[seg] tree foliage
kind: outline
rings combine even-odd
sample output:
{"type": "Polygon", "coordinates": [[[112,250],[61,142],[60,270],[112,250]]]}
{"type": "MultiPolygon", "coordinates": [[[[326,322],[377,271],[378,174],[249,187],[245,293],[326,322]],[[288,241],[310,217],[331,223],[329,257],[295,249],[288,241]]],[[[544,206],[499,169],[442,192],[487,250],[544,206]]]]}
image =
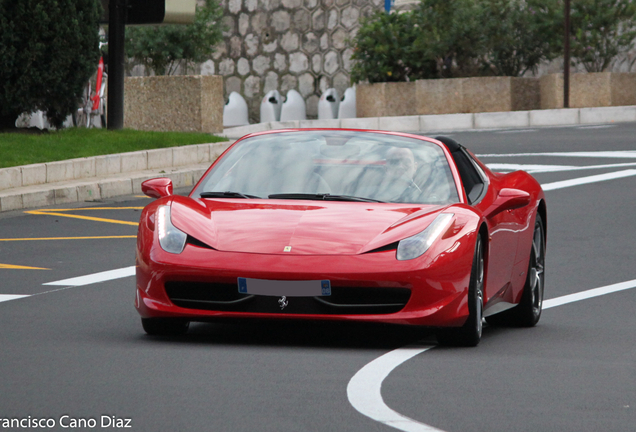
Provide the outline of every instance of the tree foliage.
{"type": "Polygon", "coordinates": [[[70,113],[75,109],[84,85],[97,68],[99,53],[99,21],[101,6],[99,0],[0,0],[0,127],[12,127],[19,114],[38,110],[45,111],[50,123],[59,128],[70,113]]]}
{"type": "Polygon", "coordinates": [[[551,60],[562,53],[563,15],[561,6],[557,0],[485,0],[481,3],[483,8],[482,13],[486,44],[483,64],[488,72],[501,76],[517,76],[522,75],[528,71],[535,71],[542,61],[551,60]]]}
{"type": "Polygon", "coordinates": [[[214,52],[214,48],[222,39],[222,32],[221,21],[223,14],[222,9],[215,0],[204,0],[204,4],[197,7],[194,24],[183,25],[127,26],[126,31],[126,55],[134,63],[144,65],[147,75],[151,70],[157,75],[171,75],[181,68],[186,71],[196,62],[204,62],[214,52]]]}
{"type": "Polygon", "coordinates": [[[365,80],[372,82],[388,82],[407,81],[437,76],[437,66],[432,58],[427,59],[421,56],[416,47],[416,41],[419,30],[412,14],[387,14],[383,12],[376,12],[375,14],[362,20],[362,25],[355,38],[355,47],[352,59],[357,60],[352,67],[351,76],[354,82],[365,80]]]}
{"type": "Polygon", "coordinates": [[[419,6],[413,13],[413,18],[419,30],[415,45],[415,49],[420,57],[433,60],[437,65],[438,77],[448,78],[480,75],[481,66],[480,59],[484,53],[486,38],[481,20],[481,6],[479,0],[421,0],[419,6]]]}
{"type": "Polygon", "coordinates": [[[631,49],[636,33],[636,4],[630,0],[576,0],[571,3],[571,53],[576,62],[582,65],[587,72],[600,72],[608,69],[619,54],[625,53],[631,49]]]}

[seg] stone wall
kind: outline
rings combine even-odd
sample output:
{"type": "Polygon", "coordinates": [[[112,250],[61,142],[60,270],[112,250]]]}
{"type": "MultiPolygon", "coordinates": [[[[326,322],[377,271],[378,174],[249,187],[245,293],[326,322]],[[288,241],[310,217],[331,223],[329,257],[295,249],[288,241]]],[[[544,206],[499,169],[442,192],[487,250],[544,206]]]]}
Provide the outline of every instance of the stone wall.
{"type": "Polygon", "coordinates": [[[290,88],[299,91],[306,101],[308,118],[316,118],[319,97],[328,88],[334,87],[342,94],[350,84],[351,57],[354,51],[348,40],[352,39],[359,27],[359,18],[383,8],[384,0],[220,0],[224,13],[223,22],[227,30],[224,35],[224,42],[219,45],[212,58],[200,66],[202,75],[223,75],[225,98],[233,91],[240,93],[248,102],[251,122],[259,122],[261,100],[269,90],[278,90],[284,97],[290,88]]]}
{"type": "Polygon", "coordinates": [[[372,117],[467,113],[514,111],[539,109],[541,102],[539,79],[518,77],[475,77],[471,78],[437,79],[418,80],[410,82],[358,84],[356,97],[358,117],[372,117]]]}
{"type": "Polygon", "coordinates": [[[165,131],[179,131],[217,133],[223,131],[223,107],[222,78],[218,76],[189,76],[182,76],[127,77],[125,81],[124,102],[124,127],[140,130],[165,131]]]}
{"type": "MultiPolygon", "coordinates": [[[[636,105],[636,73],[606,72],[598,73],[574,73],[570,75],[570,108],[576,108],[636,105]]],[[[540,78],[541,88],[541,109],[563,108],[563,73],[545,75],[540,78]]]]}

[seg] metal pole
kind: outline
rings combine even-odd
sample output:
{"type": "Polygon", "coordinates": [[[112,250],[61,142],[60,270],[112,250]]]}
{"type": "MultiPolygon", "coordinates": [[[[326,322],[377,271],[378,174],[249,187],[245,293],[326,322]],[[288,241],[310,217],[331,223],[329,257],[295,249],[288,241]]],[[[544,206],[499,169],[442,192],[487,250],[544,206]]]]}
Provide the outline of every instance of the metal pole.
{"type": "Polygon", "coordinates": [[[569,101],[570,79],[570,0],[565,0],[565,8],[564,12],[565,18],[564,61],[564,75],[563,79],[564,93],[563,103],[564,108],[569,108],[569,101]]]}
{"type": "Polygon", "coordinates": [[[110,0],[109,7],[109,51],[108,90],[107,121],[109,130],[118,130],[123,128],[124,120],[124,62],[125,58],[124,51],[125,26],[126,10],[126,0],[110,0]]]}

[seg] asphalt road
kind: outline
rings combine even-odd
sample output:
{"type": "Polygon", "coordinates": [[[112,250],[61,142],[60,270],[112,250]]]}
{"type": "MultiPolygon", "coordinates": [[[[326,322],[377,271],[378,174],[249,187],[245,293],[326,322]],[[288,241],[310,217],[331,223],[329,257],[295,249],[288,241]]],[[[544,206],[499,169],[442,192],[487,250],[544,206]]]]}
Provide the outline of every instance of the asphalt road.
{"type": "MultiPolygon", "coordinates": [[[[4,419],[52,419],[56,426],[50,430],[113,430],[162,431],[384,431],[397,430],[361,414],[350,404],[346,385],[361,368],[390,351],[421,340],[434,344],[432,336],[418,329],[338,324],[237,323],[192,325],[189,335],[179,338],[146,337],[133,306],[134,277],[72,287],[46,283],[134,265],[135,223],[148,198],[127,197],[115,200],[44,209],[40,212],[0,213],[0,296],[0,353],[0,430],[4,419]],[[28,296],[10,301],[5,295],[28,296]]],[[[391,409],[420,423],[447,431],[635,431],[636,427],[636,294],[635,288],[546,309],[538,326],[531,329],[486,328],[481,344],[475,348],[433,348],[407,360],[389,374],[382,385],[383,400],[391,409]]],[[[636,175],[548,190],[548,237],[546,295],[549,299],[636,279],[634,256],[636,241],[636,175]]],[[[616,152],[636,149],[636,124],[450,133],[489,164],[508,170],[523,164],[544,184],[635,169],[636,157],[616,152]],[[601,152],[590,155],[558,155],[564,152],[601,152]]]]}

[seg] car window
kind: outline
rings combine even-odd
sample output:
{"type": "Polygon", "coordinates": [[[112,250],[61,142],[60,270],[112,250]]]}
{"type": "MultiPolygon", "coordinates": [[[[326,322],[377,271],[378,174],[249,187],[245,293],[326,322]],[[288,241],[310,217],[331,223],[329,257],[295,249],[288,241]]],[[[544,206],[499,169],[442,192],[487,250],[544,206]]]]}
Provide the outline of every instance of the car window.
{"type": "Polygon", "coordinates": [[[194,197],[203,192],[222,192],[229,191],[265,198],[274,194],[288,194],[293,193],[342,195],[359,197],[387,202],[445,204],[459,201],[456,187],[445,155],[438,145],[421,140],[369,132],[335,131],[299,131],[262,135],[246,139],[236,144],[212,170],[193,193],[194,197]]]}
{"type": "Polygon", "coordinates": [[[467,196],[470,204],[476,203],[480,198],[485,190],[485,186],[484,179],[477,170],[471,157],[462,148],[452,153],[454,159],[461,178],[467,196]]]}

